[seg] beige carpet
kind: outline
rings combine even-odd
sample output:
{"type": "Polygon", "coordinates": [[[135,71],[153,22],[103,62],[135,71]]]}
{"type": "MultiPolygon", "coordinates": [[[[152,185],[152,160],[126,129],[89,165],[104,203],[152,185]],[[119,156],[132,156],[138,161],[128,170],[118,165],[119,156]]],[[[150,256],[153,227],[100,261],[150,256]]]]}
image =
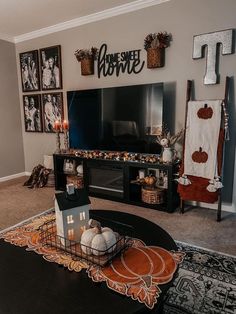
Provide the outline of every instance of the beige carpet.
{"type": "MultiPolygon", "coordinates": [[[[210,249],[230,254],[236,256],[236,238],[235,234],[236,226],[236,214],[223,213],[223,220],[219,223],[216,222],[216,214],[215,210],[198,208],[191,209],[182,215],[177,211],[171,214],[154,210],[125,204],[91,197],[92,209],[108,209],[117,210],[130,213],[141,216],[154,222],[170,233],[174,239],[210,249]]],[[[30,189],[22,186],[27,177],[21,178],[2,183],[0,183],[0,229],[6,228],[52,207],[53,207],[54,188],[30,189]]]]}

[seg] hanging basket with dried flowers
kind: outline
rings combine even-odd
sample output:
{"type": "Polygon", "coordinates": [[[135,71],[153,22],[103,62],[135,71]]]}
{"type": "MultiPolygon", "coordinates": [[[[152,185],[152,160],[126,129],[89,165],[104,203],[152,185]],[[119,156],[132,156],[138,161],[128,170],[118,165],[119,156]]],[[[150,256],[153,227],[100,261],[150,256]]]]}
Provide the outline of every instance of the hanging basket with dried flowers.
{"type": "Polygon", "coordinates": [[[94,60],[98,59],[97,58],[98,53],[98,49],[94,47],[90,48],[92,49],[79,49],[75,51],[75,55],[78,62],[81,62],[81,74],[84,75],[93,75],[94,73],[94,60]]]}
{"type": "Polygon", "coordinates": [[[169,46],[171,39],[171,35],[166,32],[160,32],[158,33],[151,33],[146,36],[144,40],[144,47],[147,52],[147,68],[154,68],[163,67],[165,62],[165,49],[169,46]]]}

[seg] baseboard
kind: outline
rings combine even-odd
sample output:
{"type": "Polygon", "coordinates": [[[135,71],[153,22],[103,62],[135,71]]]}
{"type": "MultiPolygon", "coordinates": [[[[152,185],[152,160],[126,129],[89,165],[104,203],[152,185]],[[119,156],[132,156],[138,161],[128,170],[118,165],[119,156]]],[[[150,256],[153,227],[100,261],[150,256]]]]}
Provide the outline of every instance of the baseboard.
{"type": "Polygon", "coordinates": [[[0,178],[0,182],[2,182],[10,180],[24,176],[28,176],[32,173],[28,172],[23,172],[15,174],[8,176],[2,177],[0,178]]]}
{"type": "MultiPolygon", "coordinates": [[[[211,204],[209,203],[200,202],[190,201],[186,201],[186,205],[202,207],[203,208],[208,208],[212,209],[217,210],[218,203],[211,204]]],[[[236,213],[236,209],[235,204],[232,203],[231,205],[223,204],[222,202],[222,211],[233,213],[236,213]]]]}

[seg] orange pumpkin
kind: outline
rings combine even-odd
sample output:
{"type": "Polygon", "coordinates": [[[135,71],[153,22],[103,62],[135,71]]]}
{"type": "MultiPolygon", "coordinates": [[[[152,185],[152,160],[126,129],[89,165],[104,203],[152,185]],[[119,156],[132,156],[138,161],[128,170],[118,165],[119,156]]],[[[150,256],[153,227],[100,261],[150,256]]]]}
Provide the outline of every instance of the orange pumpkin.
{"type": "Polygon", "coordinates": [[[143,245],[142,241],[135,239],[140,243],[139,244],[129,248],[122,252],[121,256],[116,257],[108,266],[101,268],[93,265],[88,271],[89,277],[96,282],[100,282],[105,281],[108,287],[119,293],[145,304],[149,309],[153,308],[161,291],[158,284],[164,284],[171,281],[176,270],[178,261],[177,260],[174,253],[171,253],[161,247],[151,246],[150,247],[143,245]]]}
{"type": "Polygon", "coordinates": [[[152,282],[159,283],[165,283],[171,280],[177,268],[177,264],[173,257],[169,252],[162,248],[158,247],[132,247],[127,250],[123,252],[122,257],[114,259],[112,262],[112,265],[103,268],[102,272],[107,279],[122,283],[138,284],[144,282],[148,286],[150,286],[152,282]]]}
{"type": "Polygon", "coordinates": [[[202,147],[199,147],[199,151],[195,151],[192,155],[192,160],[197,163],[206,163],[208,159],[208,154],[204,151],[202,151],[202,147]]]}
{"type": "Polygon", "coordinates": [[[211,119],[213,114],[213,109],[210,107],[208,107],[207,103],[206,103],[203,108],[200,108],[197,113],[198,117],[201,119],[211,119]]]}
{"type": "Polygon", "coordinates": [[[150,176],[145,177],[144,179],[145,183],[149,186],[153,186],[155,184],[157,180],[155,176],[150,175],[150,176]]]}

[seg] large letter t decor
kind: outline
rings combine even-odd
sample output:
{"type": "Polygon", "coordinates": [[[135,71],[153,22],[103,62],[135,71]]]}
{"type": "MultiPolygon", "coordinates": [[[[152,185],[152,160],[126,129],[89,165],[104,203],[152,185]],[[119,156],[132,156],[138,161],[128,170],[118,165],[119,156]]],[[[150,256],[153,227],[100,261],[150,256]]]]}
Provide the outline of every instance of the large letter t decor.
{"type": "Polygon", "coordinates": [[[194,36],[193,47],[193,59],[198,59],[204,57],[204,48],[207,49],[206,62],[206,70],[204,78],[204,84],[216,84],[217,82],[216,64],[217,52],[217,46],[220,45],[222,46],[222,55],[233,54],[232,44],[233,34],[233,29],[228,30],[220,31],[212,33],[203,34],[194,36]]]}

